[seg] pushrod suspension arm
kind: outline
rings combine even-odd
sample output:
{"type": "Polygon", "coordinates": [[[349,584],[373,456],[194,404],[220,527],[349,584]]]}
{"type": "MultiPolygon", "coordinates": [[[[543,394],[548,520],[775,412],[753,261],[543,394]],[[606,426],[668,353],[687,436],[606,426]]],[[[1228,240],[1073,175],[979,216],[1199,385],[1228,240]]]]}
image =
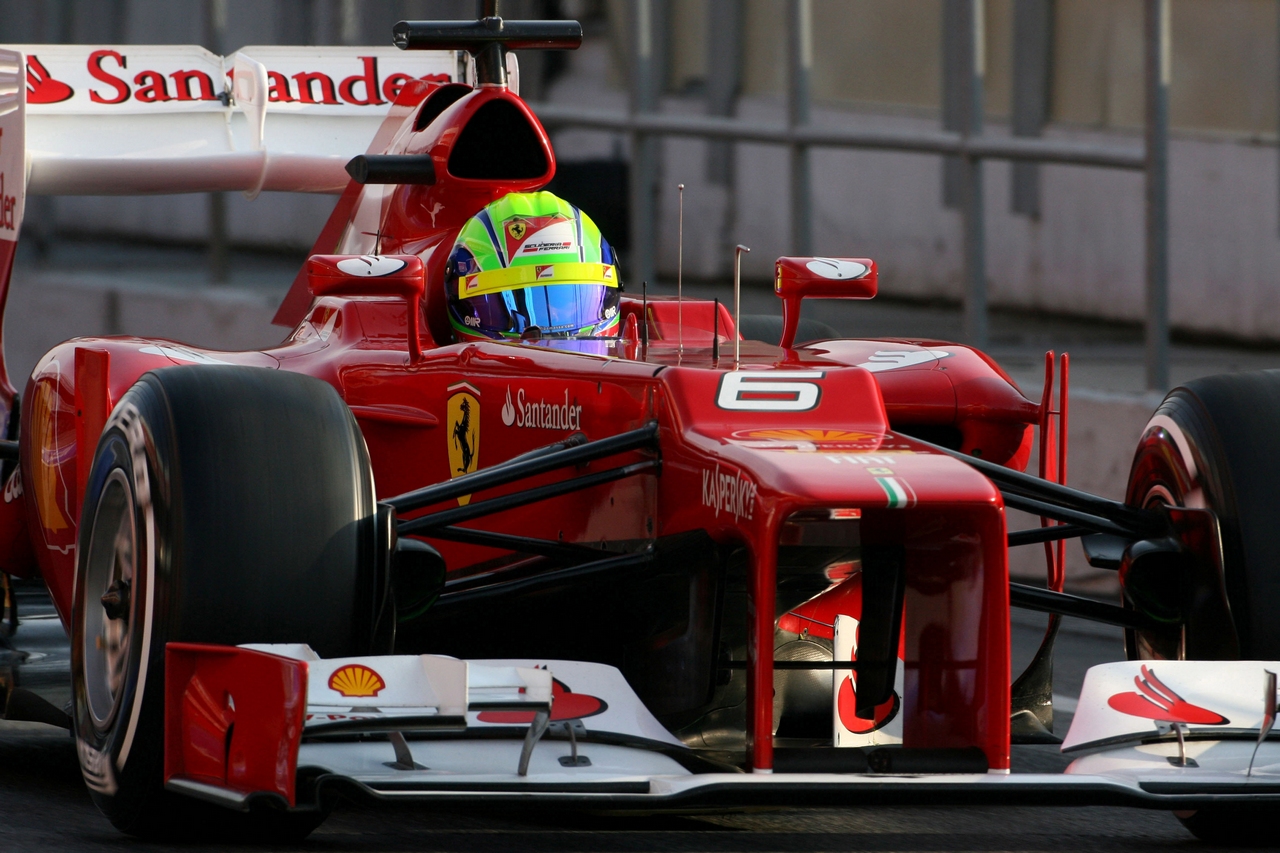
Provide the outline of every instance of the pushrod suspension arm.
{"type": "Polygon", "coordinates": [[[1068,616],[1145,631],[1167,629],[1171,625],[1156,621],[1143,613],[1086,598],[1017,583],[1010,583],[1010,605],[1018,608],[1068,616]]]}
{"type": "Polygon", "coordinates": [[[594,559],[610,553],[597,548],[575,544],[452,526],[434,528],[431,532],[432,538],[454,541],[578,562],[594,559]]]}
{"type": "Polygon", "coordinates": [[[1087,528],[1091,531],[1134,538],[1138,538],[1136,530],[1111,521],[1105,518],[1011,492],[1002,491],[1006,506],[1087,528]]]}
{"type": "Polygon", "coordinates": [[[1071,524],[1065,524],[1009,532],[1008,537],[1008,546],[1013,547],[1085,536],[1095,532],[1089,528],[1071,524]]]}
{"type": "MultiPolygon", "coordinates": [[[[589,488],[649,471],[658,471],[661,466],[660,460],[648,460],[489,499],[468,505],[441,511],[397,523],[397,534],[402,535],[413,534],[431,536],[433,530],[589,488]]],[[[584,445],[574,450],[586,450],[591,445],[584,445]]]]}
{"type": "Polygon", "coordinates": [[[441,594],[433,607],[435,609],[528,591],[534,589],[559,585],[569,581],[578,581],[589,576],[606,574],[615,578],[620,571],[649,567],[654,559],[654,549],[650,546],[637,553],[613,556],[603,559],[507,581],[503,581],[441,594]]]}
{"type": "MultiPolygon", "coordinates": [[[[1048,504],[1059,506],[1109,521],[1131,538],[1144,538],[1155,535],[1164,535],[1169,524],[1159,511],[1141,509],[1055,483],[916,438],[910,439],[966,463],[986,476],[999,486],[1008,504],[1010,492],[1048,504]]],[[[1040,512],[1038,508],[1033,513],[1069,522],[1074,520],[1040,512]]],[[[1113,528],[1104,532],[1117,532],[1113,528]]]]}
{"type": "Polygon", "coordinates": [[[439,503],[491,488],[497,487],[566,467],[583,464],[623,452],[642,449],[657,450],[658,423],[653,421],[640,428],[609,437],[534,455],[535,451],[504,463],[458,477],[452,480],[402,494],[387,501],[400,515],[439,503]]]}

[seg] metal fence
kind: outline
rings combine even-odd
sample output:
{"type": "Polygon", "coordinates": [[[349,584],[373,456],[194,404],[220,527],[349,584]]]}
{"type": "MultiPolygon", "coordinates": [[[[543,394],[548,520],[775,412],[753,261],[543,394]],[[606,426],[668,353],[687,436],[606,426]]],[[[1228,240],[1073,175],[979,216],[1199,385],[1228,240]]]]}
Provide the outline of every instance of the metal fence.
{"type": "Polygon", "coordinates": [[[1170,0],[1144,0],[1145,72],[1145,145],[1100,145],[1022,136],[996,138],[982,134],[984,66],[981,0],[944,0],[945,25],[959,33],[954,58],[962,73],[958,75],[953,130],[902,132],[819,128],[810,123],[810,77],[812,66],[812,0],[789,0],[788,65],[788,122],[774,126],[730,118],[665,115],[658,112],[654,34],[654,0],[631,0],[631,49],[630,110],[625,113],[595,111],[552,104],[535,105],[539,118],[547,127],[576,127],[628,133],[631,142],[630,199],[631,242],[637,280],[655,280],[658,137],[675,136],[787,146],[790,162],[791,251],[799,256],[811,253],[812,217],[810,149],[820,147],[910,152],[957,157],[960,175],[959,207],[963,224],[964,334],[969,343],[984,348],[989,340],[982,175],[984,160],[1065,164],[1141,171],[1145,173],[1145,367],[1147,388],[1164,391],[1169,385],[1168,252],[1168,91],[1170,76],[1170,0]]]}

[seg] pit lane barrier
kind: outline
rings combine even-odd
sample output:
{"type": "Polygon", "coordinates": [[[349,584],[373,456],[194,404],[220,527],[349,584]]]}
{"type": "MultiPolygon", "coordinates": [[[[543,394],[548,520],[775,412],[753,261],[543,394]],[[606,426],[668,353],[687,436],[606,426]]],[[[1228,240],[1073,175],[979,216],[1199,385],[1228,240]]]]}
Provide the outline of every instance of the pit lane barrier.
{"type": "Polygon", "coordinates": [[[788,122],[782,126],[727,118],[658,114],[658,91],[654,43],[653,0],[634,0],[630,6],[630,109],[626,114],[545,103],[529,104],[547,128],[573,127],[627,133],[631,142],[630,213],[635,279],[656,281],[656,197],[658,166],[657,137],[672,136],[786,146],[790,153],[790,187],[791,255],[811,256],[812,230],[810,148],[821,147],[907,152],[959,157],[962,168],[961,212],[963,227],[964,332],[967,342],[983,350],[988,342],[987,297],[982,163],[989,159],[1122,169],[1145,173],[1145,379],[1148,390],[1169,389],[1169,216],[1168,165],[1169,83],[1171,75],[1170,0],[1144,0],[1145,141],[1143,146],[1101,145],[1031,137],[995,138],[983,135],[984,68],[983,0],[947,0],[943,10],[947,21],[963,24],[955,38],[963,59],[961,131],[915,132],[816,127],[810,123],[810,78],[812,71],[812,0],[788,0],[788,122]]]}

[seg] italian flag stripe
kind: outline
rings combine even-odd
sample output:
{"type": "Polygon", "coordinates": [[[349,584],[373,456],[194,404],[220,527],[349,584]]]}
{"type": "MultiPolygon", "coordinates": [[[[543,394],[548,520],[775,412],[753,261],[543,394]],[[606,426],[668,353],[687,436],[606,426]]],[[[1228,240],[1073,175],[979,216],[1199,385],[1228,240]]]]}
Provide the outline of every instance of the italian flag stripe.
{"type": "Polygon", "coordinates": [[[893,477],[875,477],[876,481],[886,493],[889,508],[901,508],[914,503],[913,496],[906,485],[893,477]]]}

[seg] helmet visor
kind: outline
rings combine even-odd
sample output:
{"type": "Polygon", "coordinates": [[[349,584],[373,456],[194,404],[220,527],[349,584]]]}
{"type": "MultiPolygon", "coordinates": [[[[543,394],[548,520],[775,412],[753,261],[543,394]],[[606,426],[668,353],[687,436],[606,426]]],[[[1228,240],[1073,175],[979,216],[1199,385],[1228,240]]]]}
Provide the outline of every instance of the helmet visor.
{"type": "Polygon", "coordinates": [[[519,337],[535,326],[541,337],[598,337],[618,322],[618,291],[616,287],[587,283],[557,283],[509,289],[458,300],[456,308],[467,331],[519,337]]]}

